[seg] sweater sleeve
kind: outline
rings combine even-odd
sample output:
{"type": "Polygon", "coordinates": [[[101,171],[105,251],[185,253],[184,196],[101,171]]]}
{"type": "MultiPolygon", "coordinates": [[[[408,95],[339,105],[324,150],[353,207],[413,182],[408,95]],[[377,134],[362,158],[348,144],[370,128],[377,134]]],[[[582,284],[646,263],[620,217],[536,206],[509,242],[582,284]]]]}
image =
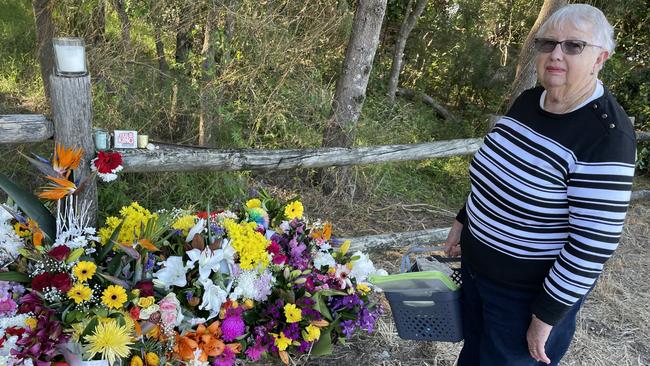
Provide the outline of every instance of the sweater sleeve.
{"type": "Polygon", "coordinates": [[[466,225],[467,215],[466,205],[465,203],[461,209],[460,209],[455,218],[458,221],[464,225],[466,225]]]}
{"type": "Polygon", "coordinates": [[[552,325],[559,322],[572,305],[589,292],[603,269],[604,264],[610,257],[618,246],[631,193],[633,177],[636,145],[635,140],[621,133],[614,133],[599,141],[593,141],[597,152],[586,162],[577,161],[575,168],[569,175],[567,190],[567,195],[569,206],[569,233],[567,241],[546,277],[540,295],[532,305],[533,314],[546,323],[552,325]]]}

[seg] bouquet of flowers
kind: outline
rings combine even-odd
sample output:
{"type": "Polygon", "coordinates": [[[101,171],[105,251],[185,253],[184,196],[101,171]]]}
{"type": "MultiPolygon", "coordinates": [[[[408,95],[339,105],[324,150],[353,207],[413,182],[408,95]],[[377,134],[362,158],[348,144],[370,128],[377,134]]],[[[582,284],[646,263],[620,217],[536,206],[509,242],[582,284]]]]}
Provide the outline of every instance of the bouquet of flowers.
{"type": "Polygon", "coordinates": [[[151,212],[135,202],[121,209],[118,215],[105,218],[105,225],[97,231],[89,225],[88,204],[77,200],[76,195],[85,184],[68,179],[79,164],[81,152],[58,146],[52,161],[29,159],[47,174],[51,183],[39,193],[39,197],[56,201],[56,215],[52,215],[38,200],[0,175],[0,186],[12,199],[0,209],[0,365],[47,364],[64,361],[73,366],[92,360],[102,360],[111,365],[127,362],[134,366],[167,364],[230,365],[269,358],[279,359],[286,364],[332,352],[332,344],[344,342],[359,330],[371,333],[382,310],[367,279],[368,275],[385,272],[377,269],[365,253],[349,251],[350,243],[337,241],[332,235],[332,225],[326,222],[311,222],[304,217],[303,206],[297,198],[283,203],[264,193],[232,210],[212,210],[198,211],[174,209],[151,212]]]}

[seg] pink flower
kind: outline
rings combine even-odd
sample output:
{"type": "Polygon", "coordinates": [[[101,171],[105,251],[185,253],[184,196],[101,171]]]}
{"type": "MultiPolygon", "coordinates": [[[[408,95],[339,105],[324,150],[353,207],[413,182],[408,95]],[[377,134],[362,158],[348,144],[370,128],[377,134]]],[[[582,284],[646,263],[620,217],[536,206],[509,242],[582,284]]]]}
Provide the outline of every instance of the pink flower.
{"type": "Polygon", "coordinates": [[[215,358],[212,363],[212,366],[230,366],[234,365],[236,356],[235,352],[229,347],[227,347],[229,346],[225,347],[223,353],[215,358]]]}
{"type": "Polygon", "coordinates": [[[164,297],[158,304],[161,315],[161,319],[162,323],[168,326],[179,326],[183,318],[181,311],[180,303],[173,292],[164,297]]]}
{"type": "Polygon", "coordinates": [[[243,320],[239,314],[226,317],[223,321],[221,328],[223,333],[222,338],[224,341],[229,342],[234,341],[238,337],[245,333],[245,325],[243,320]]]}
{"type": "Polygon", "coordinates": [[[15,301],[11,298],[7,298],[7,299],[0,300],[0,315],[5,316],[10,316],[14,314],[17,309],[17,305],[15,301]]]}

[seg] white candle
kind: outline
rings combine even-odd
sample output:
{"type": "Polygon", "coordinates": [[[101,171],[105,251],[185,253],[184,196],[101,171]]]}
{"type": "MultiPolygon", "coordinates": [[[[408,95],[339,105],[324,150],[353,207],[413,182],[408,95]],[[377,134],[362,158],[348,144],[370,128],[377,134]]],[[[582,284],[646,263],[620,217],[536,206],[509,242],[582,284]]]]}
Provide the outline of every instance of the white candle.
{"type": "Polygon", "coordinates": [[[85,51],[83,46],[77,46],[57,45],[55,48],[56,55],[58,62],[58,68],[60,72],[69,73],[85,73],[85,68],[84,55],[85,51]]]}
{"type": "Polygon", "coordinates": [[[61,38],[53,38],[53,44],[56,68],[55,70],[57,75],[62,76],[76,76],[85,75],[87,72],[85,57],[85,44],[82,38],[74,37],[65,37],[61,38]]]}

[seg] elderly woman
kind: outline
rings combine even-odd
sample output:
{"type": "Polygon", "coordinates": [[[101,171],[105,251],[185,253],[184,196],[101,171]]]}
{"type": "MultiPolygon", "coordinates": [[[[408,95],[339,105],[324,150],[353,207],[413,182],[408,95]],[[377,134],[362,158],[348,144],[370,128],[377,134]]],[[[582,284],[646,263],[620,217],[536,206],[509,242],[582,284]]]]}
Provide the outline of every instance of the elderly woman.
{"type": "Polygon", "coordinates": [[[471,190],[465,206],[458,214],[445,244],[450,255],[462,254],[464,337],[465,342],[458,361],[458,366],[516,366],[546,364],[557,365],[569,347],[576,325],[576,314],[619,241],[630,196],[635,164],[635,134],[627,115],[598,78],[599,71],[614,49],[613,29],[601,11],[589,5],[573,4],[559,9],[542,25],[535,40],[537,77],[541,86],[525,91],[486,137],[470,166],[471,190]]]}

